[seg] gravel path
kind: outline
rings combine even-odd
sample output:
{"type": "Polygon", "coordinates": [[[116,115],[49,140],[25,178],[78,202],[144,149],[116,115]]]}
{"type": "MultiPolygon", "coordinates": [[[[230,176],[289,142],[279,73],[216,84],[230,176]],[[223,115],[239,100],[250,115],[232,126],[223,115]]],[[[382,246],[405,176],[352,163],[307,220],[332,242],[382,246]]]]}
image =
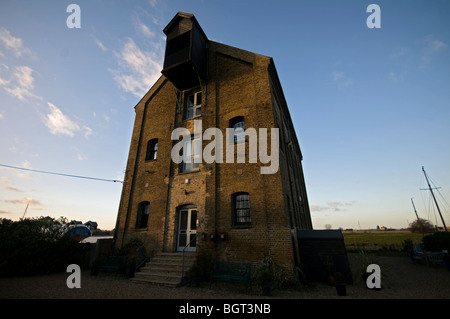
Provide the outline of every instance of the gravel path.
{"type": "MultiPolygon", "coordinates": [[[[245,299],[262,298],[259,289],[255,287],[248,289],[239,285],[220,283],[211,287],[206,283],[199,288],[187,287],[172,288],[144,283],[133,282],[120,276],[101,275],[96,277],[91,277],[88,271],[83,271],[81,277],[81,289],[69,289],[66,285],[66,281],[69,274],[64,273],[40,276],[13,278],[0,278],[0,299],[12,298],[43,299],[96,299],[100,298],[115,299],[140,299],[144,298],[161,299],[245,299]]],[[[443,298],[450,299],[450,272],[442,267],[430,267],[414,264],[408,257],[389,257],[377,256],[374,261],[381,266],[382,278],[382,289],[378,291],[367,290],[360,279],[356,278],[354,284],[347,286],[347,296],[343,297],[337,296],[335,288],[324,284],[314,284],[312,288],[307,288],[297,291],[274,291],[272,298],[293,299],[318,299],[323,298],[330,299],[334,298],[355,299],[379,298],[388,299],[404,298],[409,299],[430,299],[443,298]]],[[[358,268],[358,254],[349,254],[350,264],[354,274],[358,268]]]]}

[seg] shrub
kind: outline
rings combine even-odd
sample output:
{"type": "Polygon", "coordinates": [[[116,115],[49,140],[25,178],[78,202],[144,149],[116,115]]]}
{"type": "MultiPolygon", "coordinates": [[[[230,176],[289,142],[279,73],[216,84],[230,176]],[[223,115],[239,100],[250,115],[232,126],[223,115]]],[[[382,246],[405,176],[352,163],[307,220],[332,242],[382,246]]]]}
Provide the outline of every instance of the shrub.
{"type": "Polygon", "coordinates": [[[432,234],[424,236],[423,238],[423,242],[426,250],[428,251],[432,251],[439,252],[443,250],[447,250],[450,251],[450,233],[446,232],[437,232],[432,234]]]}
{"type": "Polygon", "coordinates": [[[22,219],[18,221],[13,221],[6,219],[0,219],[0,276],[25,275],[34,275],[65,271],[67,266],[73,263],[82,265],[84,261],[84,253],[82,245],[67,236],[63,236],[66,224],[66,220],[62,218],[58,220],[40,217],[31,219],[22,219]]]}

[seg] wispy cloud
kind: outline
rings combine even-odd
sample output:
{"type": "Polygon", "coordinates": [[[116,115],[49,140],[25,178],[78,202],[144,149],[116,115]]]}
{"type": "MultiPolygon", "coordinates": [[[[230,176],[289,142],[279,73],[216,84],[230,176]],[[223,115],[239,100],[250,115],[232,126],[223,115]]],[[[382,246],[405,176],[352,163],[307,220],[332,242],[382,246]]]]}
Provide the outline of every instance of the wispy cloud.
{"type": "Polygon", "coordinates": [[[155,37],[155,32],[152,31],[148,26],[143,23],[139,21],[136,27],[144,36],[148,38],[152,38],[155,37]]]}
{"type": "Polygon", "coordinates": [[[100,48],[102,52],[104,52],[108,51],[108,48],[98,39],[93,35],[90,36],[93,38],[93,39],[96,45],[100,48]]]}
{"type": "Polygon", "coordinates": [[[10,50],[17,56],[15,57],[20,57],[25,54],[29,54],[31,55],[32,53],[29,49],[24,46],[23,41],[21,38],[19,38],[12,36],[10,32],[2,26],[0,29],[0,40],[8,50],[10,50]]]}
{"type": "Polygon", "coordinates": [[[351,86],[353,83],[352,79],[350,78],[342,72],[333,72],[332,74],[334,83],[337,83],[339,89],[342,89],[351,86]]]}
{"type": "Polygon", "coordinates": [[[356,203],[356,201],[348,202],[335,201],[331,201],[326,203],[326,205],[311,205],[309,209],[313,212],[328,211],[335,211],[333,212],[341,211],[345,211],[351,206],[356,203]]]}
{"type": "MultiPolygon", "coordinates": [[[[22,170],[18,170],[11,168],[1,168],[11,172],[17,176],[17,177],[25,179],[30,179],[32,178],[29,172],[22,170]]],[[[0,183],[7,184],[11,184],[13,183],[13,179],[4,176],[0,178],[0,183]]],[[[24,160],[26,161],[23,161],[21,167],[23,168],[30,169],[32,168],[30,163],[28,160],[24,160]]],[[[13,187],[6,186],[2,188],[12,190],[15,188],[13,187]]]]}
{"type": "Polygon", "coordinates": [[[5,199],[4,202],[16,205],[25,205],[29,204],[30,207],[42,207],[43,205],[39,200],[31,198],[22,197],[16,198],[18,197],[14,198],[5,199]]]}
{"type": "Polygon", "coordinates": [[[4,187],[1,188],[8,191],[10,191],[16,192],[23,193],[23,190],[21,190],[15,187],[8,186],[4,186],[4,187]]]}
{"type": "MultiPolygon", "coordinates": [[[[17,66],[9,77],[9,79],[0,78],[0,85],[3,86],[6,91],[20,100],[25,101],[27,97],[31,97],[39,99],[43,99],[41,97],[36,95],[33,93],[34,87],[34,82],[33,71],[30,67],[26,66],[17,66]]],[[[9,72],[9,67],[2,68],[8,72],[9,72]]]]}
{"type": "Polygon", "coordinates": [[[45,116],[44,122],[51,134],[56,135],[67,135],[73,137],[77,132],[81,132],[86,139],[93,133],[92,129],[86,126],[81,127],[78,123],[72,120],[66,115],[62,112],[60,108],[49,102],[47,102],[49,109],[49,113],[45,116]]]}
{"type": "Polygon", "coordinates": [[[389,80],[391,80],[393,82],[399,82],[403,80],[403,76],[397,72],[392,71],[390,72],[389,72],[388,76],[389,80]]]}
{"type": "Polygon", "coordinates": [[[421,64],[419,65],[420,69],[425,67],[431,63],[437,53],[442,51],[446,49],[448,45],[442,41],[435,39],[431,36],[426,36],[428,37],[423,38],[421,42],[423,46],[423,51],[421,60],[421,64]]]}
{"type": "Polygon", "coordinates": [[[118,59],[119,69],[113,70],[109,70],[114,74],[114,78],[118,84],[120,88],[127,92],[131,93],[138,97],[142,97],[157,80],[160,76],[162,67],[161,59],[156,52],[150,52],[142,51],[131,38],[128,38],[122,48],[121,52],[116,54],[116,58],[118,59]]]}
{"type": "Polygon", "coordinates": [[[80,130],[80,126],[75,122],[73,121],[61,111],[58,107],[48,101],[47,103],[49,107],[49,112],[46,117],[45,124],[50,131],[50,133],[56,135],[60,134],[64,135],[73,136],[75,132],[80,130]]]}

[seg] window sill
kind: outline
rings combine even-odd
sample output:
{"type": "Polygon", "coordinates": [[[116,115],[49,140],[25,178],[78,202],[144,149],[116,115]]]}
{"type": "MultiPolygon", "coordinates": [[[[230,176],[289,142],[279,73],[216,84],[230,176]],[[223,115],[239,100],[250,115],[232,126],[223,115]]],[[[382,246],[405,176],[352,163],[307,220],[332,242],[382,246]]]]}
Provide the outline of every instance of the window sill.
{"type": "Polygon", "coordinates": [[[250,224],[244,224],[242,225],[232,225],[232,229],[248,229],[252,228],[252,225],[250,224]]]}
{"type": "Polygon", "coordinates": [[[201,114],[199,115],[188,118],[183,118],[184,121],[197,120],[195,119],[201,118],[202,115],[201,114]]]}
{"type": "Polygon", "coordinates": [[[178,171],[178,175],[183,175],[192,173],[196,173],[200,172],[200,171],[199,167],[198,169],[194,169],[189,171],[179,172],[178,171]]]}

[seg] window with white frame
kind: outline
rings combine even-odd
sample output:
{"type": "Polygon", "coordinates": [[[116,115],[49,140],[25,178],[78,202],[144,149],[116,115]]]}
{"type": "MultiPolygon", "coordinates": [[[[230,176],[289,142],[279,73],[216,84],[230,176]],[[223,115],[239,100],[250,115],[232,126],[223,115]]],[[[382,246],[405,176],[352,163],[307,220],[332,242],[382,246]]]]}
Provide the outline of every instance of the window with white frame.
{"type": "Polygon", "coordinates": [[[192,136],[191,140],[185,142],[182,148],[182,157],[183,159],[180,165],[180,172],[187,172],[199,169],[199,165],[201,161],[201,146],[202,148],[200,136],[192,136]]]}
{"type": "Polygon", "coordinates": [[[158,141],[158,139],[153,139],[149,141],[148,140],[147,146],[146,157],[145,159],[146,161],[155,160],[157,159],[158,141]]]}
{"type": "Polygon", "coordinates": [[[202,97],[202,93],[203,92],[200,91],[193,93],[187,95],[186,101],[185,112],[185,119],[189,119],[200,116],[201,115],[202,97]]]}

